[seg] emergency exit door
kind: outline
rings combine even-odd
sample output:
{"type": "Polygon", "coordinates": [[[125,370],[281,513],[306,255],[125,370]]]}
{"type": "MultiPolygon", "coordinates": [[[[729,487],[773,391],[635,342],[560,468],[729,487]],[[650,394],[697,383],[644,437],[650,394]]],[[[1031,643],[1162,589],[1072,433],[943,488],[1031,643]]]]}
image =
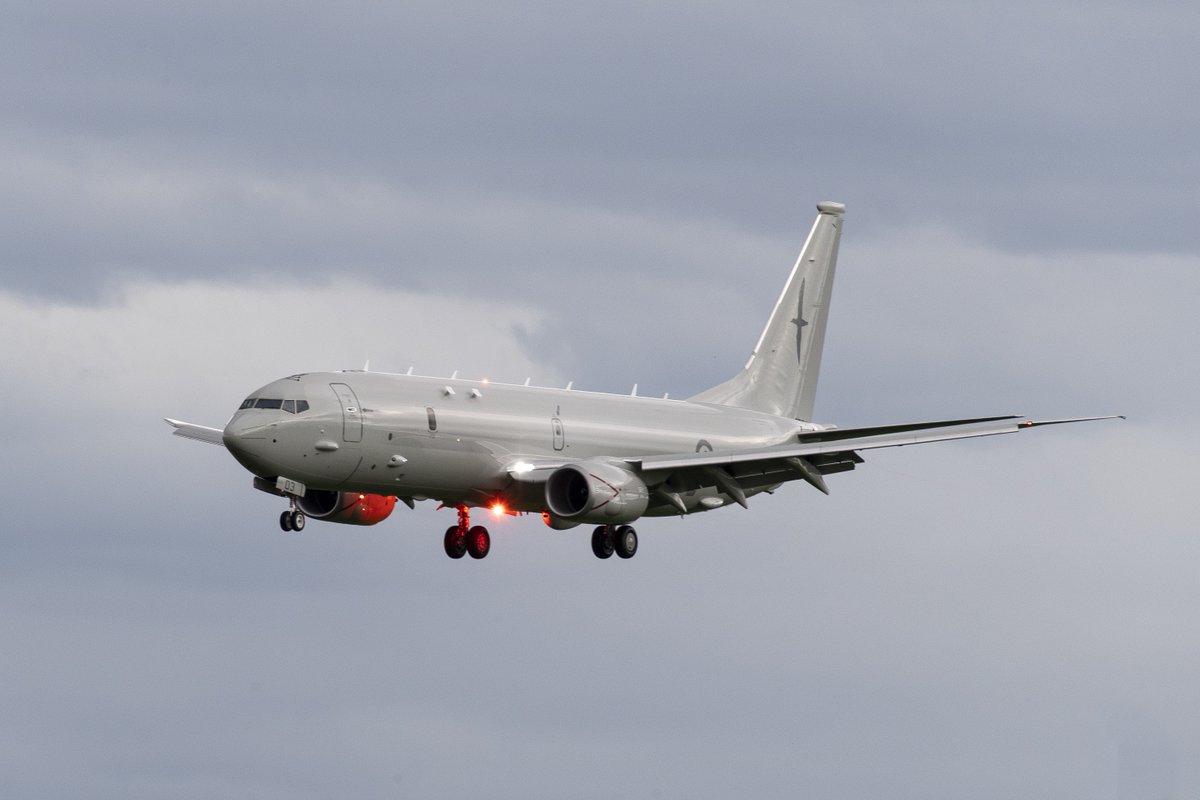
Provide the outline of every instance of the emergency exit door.
{"type": "Polygon", "coordinates": [[[331,387],[337,397],[341,408],[343,419],[343,440],[348,443],[354,443],[361,442],[363,429],[362,411],[355,393],[349,385],[342,383],[332,383],[331,387]]]}

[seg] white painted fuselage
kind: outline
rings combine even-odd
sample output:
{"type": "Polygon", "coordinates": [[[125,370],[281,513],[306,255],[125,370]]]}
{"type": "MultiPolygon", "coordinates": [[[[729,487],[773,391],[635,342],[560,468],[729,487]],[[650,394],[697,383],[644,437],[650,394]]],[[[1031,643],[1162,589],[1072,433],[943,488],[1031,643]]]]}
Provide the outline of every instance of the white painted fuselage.
{"type": "MultiPolygon", "coordinates": [[[[676,400],[370,372],[308,373],[276,381],[253,393],[248,400],[306,401],[309,407],[300,414],[273,408],[248,408],[237,411],[224,430],[225,445],[247,469],[267,481],[285,475],[314,489],[370,493],[478,506],[501,502],[514,511],[542,512],[545,504],[539,487],[526,487],[519,479],[521,467],[600,458],[613,461],[672,453],[738,450],[795,442],[797,433],[815,426],[751,410],[676,400]]],[[[695,511],[713,507],[694,500],[695,511]]]]}

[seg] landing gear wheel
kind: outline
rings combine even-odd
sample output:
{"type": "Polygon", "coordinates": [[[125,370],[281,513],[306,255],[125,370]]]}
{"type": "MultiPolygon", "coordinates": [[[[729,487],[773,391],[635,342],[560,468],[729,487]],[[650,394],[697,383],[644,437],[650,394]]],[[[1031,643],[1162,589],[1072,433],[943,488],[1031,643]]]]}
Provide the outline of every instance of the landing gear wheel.
{"type": "Polygon", "coordinates": [[[623,559],[627,559],[631,558],[636,554],[638,547],[638,539],[636,531],[632,526],[622,525],[617,528],[614,535],[613,544],[616,554],[623,559]]]}
{"type": "Polygon", "coordinates": [[[306,522],[306,518],[304,513],[298,509],[289,513],[291,513],[290,525],[293,531],[300,532],[304,529],[306,522]]]}
{"type": "Polygon", "coordinates": [[[599,526],[594,530],[591,541],[593,553],[597,558],[604,559],[610,558],[615,549],[614,538],[610,526],[599,526]]]}
{"type": "Polygon", "coordinates": [[[467,548],[465,537],[458,526],[452,526],[447,529],[444,539],[444,546],[446,555],[453,559],[460,559],[466,554],[467,548]]]}
{"type": "Polygon", "coordinates": [[[285,532],[290,532],[293,530],[292,525],[292,512],[290,511],[285,511],[280,515],[279,522],[280,528],[285,532]]]}
{"type": "Polygon", "coordinates": [[[490,535],[486,528],[482,526],[474,526],[467,532],[465,544],[467,552],[475,559],[481,559],[487,556],[490,551],[490,535]]]}

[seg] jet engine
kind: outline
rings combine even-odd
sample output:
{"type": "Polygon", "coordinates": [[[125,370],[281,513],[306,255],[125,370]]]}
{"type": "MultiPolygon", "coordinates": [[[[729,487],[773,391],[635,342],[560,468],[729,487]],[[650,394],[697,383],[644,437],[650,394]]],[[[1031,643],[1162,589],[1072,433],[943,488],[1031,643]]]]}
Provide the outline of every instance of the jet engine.
{"type": "Polygon", "coordinates": [[[569,464],[559,468],[550,474],[545,487],[546,506],[554,519],[579,523],[588,522],[611,524],[631,522],[641,516],[647,508],[649,497],[648,489],[640,477],[628,469],[606,462],[588,461],[569,464]]]}
{"type": "Polygon", "coordinates": [[[325,521],[356,525],[373,525],[387,518],[395,507],[396,497],[322,490],[309,490],[298,502],[299,508],[309,517],[325,521]]]}

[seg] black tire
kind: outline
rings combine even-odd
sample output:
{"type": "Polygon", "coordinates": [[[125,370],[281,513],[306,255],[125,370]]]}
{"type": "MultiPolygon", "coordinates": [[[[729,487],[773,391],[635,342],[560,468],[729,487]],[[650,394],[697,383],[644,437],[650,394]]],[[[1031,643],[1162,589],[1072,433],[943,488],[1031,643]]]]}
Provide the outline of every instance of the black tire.
{"type": "Polygon", "coordinates": [[[303,531],[306,523],[306,516],[301,510],[296,510],[291,513],[291,518],[290,523],[293,531],[298,532],[296,533],[303,531]]]}
{"type": "Polygon", "coordinates": [[[611,557],[614,551],[614,544],[612,532],[610,526],[598,526],[592,534],[592,549],[594,554],[597,558],[604,559],[611,557]]]}
{"type": "Polygon", "coordinates": [[[638,547],[638,537],[635,529],[632,526],[624,525],[618,527],[613,538],[615,552],[620,558],[625,559],[631,558],[636,554],[638,547]]]}
{"type": "Polygon", "coordinates": [[[482,526],[474,526],[467,532],[465,544],[467,551],[473,559],[481,559],[486,557],[490,551],[490,535],[486,528],[482,526]]]}
{"type": "Polygon", "coordinates": [[[452,526],[447,529],[444,539],[444,546],[446,555],[453,559],[460,559],[466,554],[466,543],[465,536],[462,534],[457,526],[452,526]]]}
{"type": "Polygon", "coordinates": [[[292,531],[291,515],[291,511],[285,511],[281,513],[279,520],[279,524],[282,531],[287,532],[292,531]]]}

